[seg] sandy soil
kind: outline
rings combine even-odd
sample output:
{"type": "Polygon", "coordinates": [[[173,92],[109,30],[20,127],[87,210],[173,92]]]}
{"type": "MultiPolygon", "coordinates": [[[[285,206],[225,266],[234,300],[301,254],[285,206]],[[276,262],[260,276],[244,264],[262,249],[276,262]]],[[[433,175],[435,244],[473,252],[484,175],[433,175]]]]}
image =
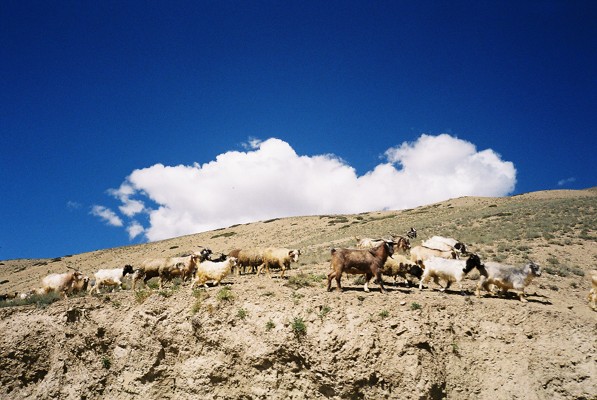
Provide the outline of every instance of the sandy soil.
{"type": "MultiPolygon", "coordinates": [[[[36,288],[44,275],[74,267],[91,276],[96,269],[121,267],[127,263],[138,265],[143,258],[174,256],[206,246],[221,252],[249,246],[277,246],[300,247],[305,254],[284,280],[277,276],[233,275],[226,278],[223,285],[192,293],[187,283],[162,290],[146,290],[146,300],[129,290],[68,298],[43,307],[32,305],[0,308],[0,398],[21,399],[320,399],[597,399],[597,314],[587,306],[588,277],[576,275],[558,276],[545,273],[527,287],[528,303],[520,303],[516,298],[474,297],[475,274],[464,282],[465,294],[456,291],[440,292],[433,283],[423,290],[385,282],[389,293],[382,295],[374,283],[366,294],[350,275],[344,277],[345,292],[326,292],[323,278],[329,270],[329,247],[354,244],[354,235],[386,234],[417,223],[413,212],[383,212],[349,216],[296,217],[255,223],[148,244],[61,257],[51,260],[9,260],[0,262],[0,292],[8,293],[36,288]]],[[[596,190],[531,193],[506,199],[460,198],[438,205],[457,216],[472,208],[501,206],[502,202],[532,203],[538,199],[597,198],[596,190]]],[[[542,263],[555,251],[566,252],[566,258],[586,272],[597,264],[597,243],[591,238],[562,247],[535,240],[529,245],[532,258],[542,263]]]]}

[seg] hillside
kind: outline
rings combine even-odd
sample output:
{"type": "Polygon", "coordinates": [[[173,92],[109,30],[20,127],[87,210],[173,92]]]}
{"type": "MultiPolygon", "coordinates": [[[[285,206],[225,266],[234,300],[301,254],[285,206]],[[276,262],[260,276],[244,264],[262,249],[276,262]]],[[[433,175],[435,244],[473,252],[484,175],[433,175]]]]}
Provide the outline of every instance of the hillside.
{"type": "Polygon", "coordinates": [[[464,197],[409,210],[275,219],[162,241],[43,260],[7,260],[0,263],[0,294],[37,288],[44,275],[74,267],[91,276],[96,269],[138,265],[144,258],[180,255],[206,245],[218,253],[249,246],[282,246],[302,249],[303,257],[285,278],[248,275],[226,277],[224,285],[190,292],[188,284],[171,283],[165,290],[149,289],[79,296],[50,303],[0,307],[0,398],[71,399],[311,399],[597,399],[597,313],[588,308],[586,298],[590,286],[586,271],[597,268],[597,189],[577,191],[545,191],[504,198],[464,197]],[[377,285],[371,284],[371,292],[366,294],[352,276],[343,276],[344,293],[325,292],[330,247],[353,246],[355,236],[379,236],[405,232],[413,225],[420,232],[413,245],[435,234],[457,237],[483,259],[518,264],[530,258],[541,265],[544,273],[527,287],[528,303],[520,303],[516,298],[474,297],[475,273],[464,282],[468,295],[455,291],[439,292],[432,282],[424,291],[386,282],[389,294],[381,294],[377,285]]]}

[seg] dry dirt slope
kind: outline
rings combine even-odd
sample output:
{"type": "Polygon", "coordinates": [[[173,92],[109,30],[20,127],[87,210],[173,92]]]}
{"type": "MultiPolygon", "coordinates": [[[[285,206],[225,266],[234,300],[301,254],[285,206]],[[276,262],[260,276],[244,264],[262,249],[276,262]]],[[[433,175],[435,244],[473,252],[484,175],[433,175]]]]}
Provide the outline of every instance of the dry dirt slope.
{"type": "Polygon", "coordinates": [[[147,299],[130,291],[72,298],[43,307],[32,305],[0,308],[0,398],[131,399],[147,398],[258,399],[346,398],[351,399],[597,399],[597,314],[587,307],[586,296],[589,286],[585,272],[597,265],[596,190],[541,192],[507,198],[461,198],[411,210],[356,215],[291,218],[261,222],[144,245],[104,250],[48,260],[7,260],[0,265],[1,292],[20,291],[36,286],[45,274],[76,266],[89,275],[98,268],[136,264],[145,257],[175,255],[204,245],[219,251],[254,245],[298,246],[306,253],[289,280],[252,276],[228,277],[224,286],[191,293],[188,286],[146,291],[147,299]],[[472,295],[474,278],[464,282],[469,294],[423,290],[388,285],[389,293],[383,296],[374,285],[369,294],[345,276],[345,293],[326,293],[322,278],[328,270],[329,247],[354,244],[354,236],[405,232],[410,225],[419,228],[420,240],[437,233],[459,237],[484,258],[517,263],[531,257],[548,270],[528,287],[529,302],[472,295]]]}

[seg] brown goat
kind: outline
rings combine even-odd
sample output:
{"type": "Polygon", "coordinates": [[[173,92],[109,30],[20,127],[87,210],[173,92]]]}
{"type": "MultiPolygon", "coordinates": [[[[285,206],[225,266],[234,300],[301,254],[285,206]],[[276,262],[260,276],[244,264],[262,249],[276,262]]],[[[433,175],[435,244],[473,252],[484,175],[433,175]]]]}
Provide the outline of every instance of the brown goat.
{"type": "Polygon", "coordinates": [[[388,257],[392,257],[394,246],[393,241],[385,241],[373,249],[348,249],[344,248],[331,250],[331,267],[332,271],[328,274],[328,281],[327,290],[331,291],[331,280],[335,278],[338,291],[342,291],[341,282],[342,273],[353,274],[364,274],[366,281],[364,287],[365,292],[369,292],[368,284],[371,278],[375,276],[380,287],[382,293],[386,292],[383,284],[382,275],[383,267],[388,257]]]}

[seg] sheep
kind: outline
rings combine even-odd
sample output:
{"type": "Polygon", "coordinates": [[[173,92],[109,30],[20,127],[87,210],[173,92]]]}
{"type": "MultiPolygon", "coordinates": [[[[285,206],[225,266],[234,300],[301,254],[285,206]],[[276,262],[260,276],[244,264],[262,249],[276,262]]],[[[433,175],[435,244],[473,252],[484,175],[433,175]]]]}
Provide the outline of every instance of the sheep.
{"type": "Polygon", "coordinates": [[[241,269],[243,273],[246,273],[249,268],[250,268],[252,272],[256,272],[258,268],[263,264],[264,260],[263,260],[265,249],[257,248],[251,248],[247,249],[236,249],[231,251],[227,256],[237,258],[238,275],[241,275],[241,269]]]}
{"type": "Polygon", "coordinates": [[[71,292],[78,287],[77,285],[80,280],[81,282],[84,278],[83,274],[78,271],[69,272],[60,274],[56,273],[48,275],[42,279],[42,287],[40,292],[46,294],[52,291],[60,293],[67,299],[67,293],[71,292]]]}
{"type": "Polygon", "coordinates": [[[394,249],[394,245],[393,241],[389,240],[372,249],[348,249],[344,248],[336,249],[331,249],[331,259],[330,268],[333,270],[328,274],[327,281],[328,279],[327,290],[331,291],[331,281],[335,278],[338,291],[342,291],[341,282],[342,274],[345,272],[349,274],[364,274],[366,281],[364,287],[365,292],[369,292],[368,284],[371,278],[375,276],[380,287],[382,293],[386,292],[383,284],[382,275],[383,266],[388,258],[392,256],[394,249]]]}
{"type": "Polygon", "coordinates": [[[301,253],[299,249],[275,248],[267,248],[263,254],[263,264],[258,268],[257,275],[260,275],[264,268],[266,269],[268,276],[270,273],[270,268],[273,267],[280,268],[281,272],[280,277],[283,279],[286,269],[290,269],[291,262],[297,262],[301,253]]]}
{"type": "Polygon", "coordinates": [[[467,260],[453,259],[448,259],[440,257],[432,257],[423,262],[425,267],[419,285],[419,290],[422,290],[424,284],[433,278],[434,282],[439,285],[439,280],[440,278],[446,281],[446,286],[442,287],[441,291],[447,290],[453,282],[457,282],[462,292],[462,281],[465,275],[469,273],[472,269],[477,268],[483,275],[484,269],[479,256],[475,254],[471,254],[467,260]]]}
{"type": "Polygon", "coordinates": [[[143,283],[146,284],[151,279],[159,276],[160,267],[161,269],[168,263],[168,258],[158,258],[154,259],[146,259],[142,262],[140,267],[134,272],[133,277],[132,290],[135,290],[137,281],[143,278],[143,283]]]}
{"type": "Polygon", "coordinates": [[[484,266],[486,273],[482,275],[477,285],[476,295],[480,298],[480,289],[482,288],[491,293],[490,285],[494,285],[502,289],[498,294],[499,297],[507,293],[508,289],[512,289],[520,291],[519,298],[521,302],[526,302],[524,291],[525,287],[529,285],[533,278],[541,275],[541,270],[540,266],[532,262],[520,267],[502,264],[495,262],[486,262],[484,266]]]}
{"type": "Polygon", "coordinates": [[[102,285],[111,286],[118,286],[122,289],[122,279],[128,274],[132,275],[134,271],[132,266],[127,264],[124,268],[106,269],[101,269],[94,273],[95,280],[95,284],[90,288],[89,292],[91,295],[94,291],[99,294],[99,290],[102,285]]]}
{"type": "Polygon", "coordinates": [[[216,262],[207,260],[203,261],[198,265],[195,279],[191,285],[191,292],[196,285],[203,285],[208,288],[206,281],[213,280],[215,285],[219,285],[222,279],[226,277],[237,264],[237,258],[229,256],[225,261],[216,262]]]}
{"type": "Polygon", "coordinates": [[[416,263],[422,266],[424,261],[430,258],[434,257],[438,257],[452,259],[456,259],[458,254],[453,250],[443,251],[429,248],[424,246],[414,246],[410,252],[411,260],[416,263]]]}
{"type": "Polygon", "coordinates": [[[196,269],[199,262],[206,259],[207,255],[204,257],[200,254],[195,254],[184,257],[176,257],[168,258],[165,263],[160,265],[158,270],[159,282],[159,288],[162,289],[164,281],[168,280],[169,281],[176,276],[182,276],[183,281],[188,277],[192,276],[192,274],[196,269]]]}
{"type": "Polygon", "coordinates": [[[591,270],[590,273],[592,283],[592,287],[589,293],[588,298],[589,304],[592,309],[596,311],[597,311],[597,270],[591,270]]]}
{"type": "MultiPolygon", "coordinates": [[[[376,239],[368,238],[364,238],[354,237],[357,241],[357,248],[361,248],[365,249],[372,248],[379,246],[385,240],[380,238],[376,239]]],[[[401,236],[396,237],[392,237],[392,242],[393,240],[395,246],[394,251],[401,251],[406,252],[411,249],[409,239],[401,236]]]]}
{"type": "Polygon", "coordinates": [[[434,236],[422,242],[422,246],[443,251],[448,251],[453,250],[461,254],[467,253],[465,244],[456,240],[456,239],[439,236],[434,236]]]}
{"type": "Polygon", "coordinates": [[[403,255],[394,253],[392,257],[388,257],[383,267],[382,274],[388,276],[394,277],[394,285],[398,276],[400,276],[404,279],[406,284],[410,286],[410,282],[407,278],[407,274],[414,276],[420,280],[423,272],[419,265],[413,262],[403,255]]]}

